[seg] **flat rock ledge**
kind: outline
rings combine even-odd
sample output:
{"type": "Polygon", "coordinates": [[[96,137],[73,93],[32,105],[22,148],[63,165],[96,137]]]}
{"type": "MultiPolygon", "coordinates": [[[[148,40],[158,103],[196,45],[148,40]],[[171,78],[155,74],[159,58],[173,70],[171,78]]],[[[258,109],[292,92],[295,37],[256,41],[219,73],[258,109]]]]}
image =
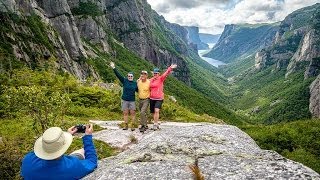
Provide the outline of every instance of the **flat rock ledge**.
{"type": "Polygon", "coordinates": [[[311,169],[301,164],[285,158],[273,151],[262,150],[257,145],[248,135],[236,127],[228,125],[220,125],[205,123],[181,123],[165,122],[160,125],[161,130],[157,131],[148,130],[144,134],[140,133],[137,129],[133,132],[129,130],[125,131],[118,127],[119,121],[91,121],[107,129],[98,132],[94,134],[94,138],[101,140],[123,150],[123,151],[116,156],[110,157],[99,161],[98,168],[84,179],[92,180],[103,179],[188,179],[194,179],[191,171],[189,165],[195,164],[196,158],[199,167],[205,179],[278,179],[320,179],[320,175],[311,169]],[[136,143],[132,142],[136,139],[136,143]]]}

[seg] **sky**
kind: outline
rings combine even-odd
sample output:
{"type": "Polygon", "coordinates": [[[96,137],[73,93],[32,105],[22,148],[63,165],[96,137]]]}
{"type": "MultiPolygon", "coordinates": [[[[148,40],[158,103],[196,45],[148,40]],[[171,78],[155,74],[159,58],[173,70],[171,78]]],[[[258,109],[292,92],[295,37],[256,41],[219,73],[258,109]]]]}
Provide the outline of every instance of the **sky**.
{"type": "Polygon", "coordinates": [[[201,33],[221,34],[225,25],[230,24],[248,23],[252,24],[261,23],[271,23],[281,21],[289,14],[295,10],[318,3],[320,3],[320,0],[147,0],[154,10],[156,10],[159,14],[164,16],[167,21],[186,26],[198,26],[201,33]]]}

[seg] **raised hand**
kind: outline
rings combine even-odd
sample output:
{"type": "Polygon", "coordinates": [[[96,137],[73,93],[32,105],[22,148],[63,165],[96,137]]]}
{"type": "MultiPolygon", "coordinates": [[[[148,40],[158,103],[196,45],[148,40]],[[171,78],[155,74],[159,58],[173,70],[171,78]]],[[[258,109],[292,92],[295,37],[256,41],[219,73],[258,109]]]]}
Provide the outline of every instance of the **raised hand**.
{"type": "Polygon", "coordinates": [[[85,134],[88,135],[92,135],[93,131],[93,125],[91,124],[90,124],[86,125],[86,127],[85,134]]]}
{"type": "Polygon", "coordinates": [[[172,64],[170,67],[173,69],[177,68],[177,64],[172,64]]]}
{"type": "Polygon", "coordinates": [[[113,69],[115,69],[115,65],[114,62],[110,62],[110,67],[113,69]]]}

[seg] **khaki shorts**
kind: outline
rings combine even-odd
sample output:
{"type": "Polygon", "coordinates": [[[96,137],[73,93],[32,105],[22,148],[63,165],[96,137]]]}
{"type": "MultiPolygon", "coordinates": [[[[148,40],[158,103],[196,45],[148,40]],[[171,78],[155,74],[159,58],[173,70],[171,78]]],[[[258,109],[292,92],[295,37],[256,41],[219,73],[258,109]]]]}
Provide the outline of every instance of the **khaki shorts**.
{"type": "Polygon", "coordinates": [[[136,110],[135,101],[129,101],[121,100],[121,107],[122,111],[129,110],[136,110]]]}

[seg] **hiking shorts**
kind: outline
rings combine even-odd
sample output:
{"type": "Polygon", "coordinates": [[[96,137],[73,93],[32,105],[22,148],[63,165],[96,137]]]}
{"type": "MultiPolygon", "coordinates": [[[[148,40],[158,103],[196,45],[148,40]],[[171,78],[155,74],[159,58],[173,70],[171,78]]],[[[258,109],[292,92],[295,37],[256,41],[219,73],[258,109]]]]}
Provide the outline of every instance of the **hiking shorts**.
{"type": "Polygon", "coordinates": [[[121,107],[122,111],[131,110],[136,110],[135,101],[129,101],[121,100],[121,107]]]}
{"type": "Polygon", "coordinates": [[[164,100],[154,100],[150,99],[150,112],[153,113],[155,112],[155,108],[161,109],[163,101],[164,100]]]}

